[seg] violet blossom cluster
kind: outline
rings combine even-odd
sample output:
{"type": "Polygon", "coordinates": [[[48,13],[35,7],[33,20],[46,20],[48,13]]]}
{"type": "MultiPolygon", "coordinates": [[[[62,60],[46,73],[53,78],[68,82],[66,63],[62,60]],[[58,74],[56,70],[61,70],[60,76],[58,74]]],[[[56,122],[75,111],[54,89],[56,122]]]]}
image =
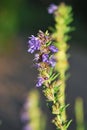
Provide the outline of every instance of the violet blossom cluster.
{"type": "Polygon", "coordinates": [[[29,36],[28,47],[28,52],[32,53],[36,52],[35,55],[35,56],[34,60],[37,67],[40,73],[38,77],[38,81],[36,85],[36,87],[38,87],[42,86],[43,83],[47,80],[48,80],[48,77],[44,74],[41,73],[42,71],[46,69],[48,71],[50,67],[53,67],[54,69],[56,62],[54,55],[57,51],[58,53],[58,49],[53,45],[53,43],[52,39],[48,32],[44,33],[42,31],[38,31],[40,32],[36,35],[38,36],[36,38],[33,34],[30,38],[29,36]]]}
{"type": "Polygon", "coordinates": [[[54,4],[50,4],[50,6],[48,8],[48,12],[49,14],[53,14],[58,8],[58,6],[54,4]]]}

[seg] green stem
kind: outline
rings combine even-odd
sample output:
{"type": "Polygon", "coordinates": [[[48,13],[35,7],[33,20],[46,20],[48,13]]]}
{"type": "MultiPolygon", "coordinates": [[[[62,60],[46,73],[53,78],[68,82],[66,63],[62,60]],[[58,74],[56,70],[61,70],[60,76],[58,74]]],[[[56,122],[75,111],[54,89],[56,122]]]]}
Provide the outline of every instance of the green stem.
{"type": "Polygon", "coordinates": [[[75,110],[76,122],[76,126],[77,124],[76,130],[85,130],[84,119],[84,115],[83,111],[84,113],[83,106],[83,102],[82,97],[81,99],[80,97],[76,99],[75,104],[75,110]]]}
{"type": "Polygon", "coordinates": [[[69,6],[67,6],[63,3],[61,3],[58,7],[58,8],[55,13],[55,15],[54,13],[56,23],[55,26],[55,30],[57,31],[53,32],[52,36],[55,41],[56,48],[57,46],[59,50],[58,53],[56,53],[55,57],[57,61],[57,63],[55,69],[59,74],[58,82],[59,80],[61,83],[59,88],[59,92],[57,93],[61,96],[58,96],[59,110],[59,114],[57,116],[57,120],[56,118],[55,124],[57,124],[59,125],[55,125],[59,128],[61,128],[58,130],[67,130],[68,127],[71,121],[67,124],[66,109],[67,105],[65,103],[65,96],[66,80],[66,76],[65,74],[69,66],[68,61],[67,53],[66,53],[68,49],[68,46],[66,42],[69,40],[69,36],[66,34],[71,31],[71,27],[69,27],[69,25],[72,21],[72,13],[71,15],[72,8],[69,6]],[[61,110],[62,108],[62,112],[61,110]],[[59,122],[60,124],[58,124],[59,122]]]}
{"type": "MultiPolygon", "coordinates": [[[[59,101],[61,105],[61,106],[65,106],[65,83],[64,80],[60,88],[60,92],[62,95],[59,99],[59,101]]],[[[62,113],[61,117],[63,121],[66,121],[66,113],[65,109],[62,113]]]]}

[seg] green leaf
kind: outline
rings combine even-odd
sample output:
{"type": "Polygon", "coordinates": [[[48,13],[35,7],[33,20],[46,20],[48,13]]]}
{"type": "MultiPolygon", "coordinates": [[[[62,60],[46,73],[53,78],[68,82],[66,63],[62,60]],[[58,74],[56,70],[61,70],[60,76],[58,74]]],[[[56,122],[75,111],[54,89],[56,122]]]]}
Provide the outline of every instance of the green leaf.
{"type": "Polygon", "coordinates": [[[71,37],[67,35],[64,36],[64,41],[66,42],[71,39],[71,37]]]}
{"type": "Polygon", "coordinates": [[[49,30],[53,32],[57,31],[54,29],[56,28],[51,27],[49,27],[49,30]]]}
{"type": "Polygon", "coordinates": [[[50,70],[49,74],[50,78],[53,73],[54,68],[52,66],[50,69],[50,70]]]}
{"type": "Polygon", "coordinates": [[[49,35],[48,30],[46,30],[45,34],[48,35],[49,35]]]}
{"type": "Polygon", "coordinates": [[[70,105],[68,104],[66,105],[61,107],[60,109],[61,113],[70,105]]]}
{"type": "Polygon", "coordinates": [[[46,46],[50,46],[48,45],[52,44],[52,41],[51,41],[47,43],[46,42],[46,46]]]}
{"type": "Polygon", "coordinates": [[[61,86],[55,86],[54,88],[54,92],[58,92],[58,91],[60,87],[61,86]]]}
{"type": "Polygon", "coordinates": [[[59,74],[57,73],[58,74],[53,74],[50,78],[51,81],[56,80],[54,79],[58,78],[59,74]]]}
{"type": "Polygon", "coordinates": [[[71,120],[66,124],[65,128],[67,129],[71,123],[73,121],[71,120]]]}

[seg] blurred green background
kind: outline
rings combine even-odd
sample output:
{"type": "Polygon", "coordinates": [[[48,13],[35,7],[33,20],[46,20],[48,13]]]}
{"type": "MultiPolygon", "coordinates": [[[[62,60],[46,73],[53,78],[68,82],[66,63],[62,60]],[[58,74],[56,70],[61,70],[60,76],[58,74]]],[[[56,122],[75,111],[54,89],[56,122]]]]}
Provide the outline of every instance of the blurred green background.
{"type": "Polygon", "coordinates": [[[46,5],[44,5],[44,2],[40,1],[36,1],[20,0],[1,0],[0,3],[0,51],[4,50],[5,48],[7,51],[8,46],[10,48],[15,45],[10,45],[9,40],[15,37],[22,36],[27,38],[31,33],[35,33],[38,29],[42,29],[46,30],[46,29],[51,23],[51,19],[49,15],[47,13],[46,5]]]}
{"type": "MultiPolygon", "coordinates": [[[[66,94],[67,92],[66,101],[71,104],[70,108],[68,108],[68,113],[70,120],[72,117],[73,121],[69,129],[70,130],[76,129],[75,128],[74,106],[76,97],[79,96],[83,98],[84,100],[84,109],[85,121],[87,124],[87,101],[86,103],[87,97],[87,63],[87,13],[86,0],[81,1],[77,0],[22,0],[0,0],[0,123],[1,121],[0,129],[3,130],[21,130],[23,126],[20,119],[21,111],[23,105],[28,91],[33,88],[34,88],[36,80],[37,74],[36,70],[35,69],[32,64],[33,56],[27,53],[27,47],[28,37],[33,34],[37,35],[36,34],[40,28],[43,32],[49,28],[47,27],[54,26],[54,23],[53,16],[48,14],[47,9],[50,3],[60,4],[58,3],[63,2],[67,4],[71,5],[73,9],[73,15],[74,21],[71,26],[75,26],[76,30],[75,31],[71,33],[72,38],[69,42],[70,46],[71,46],[69,52],[71,56],[69,60],[70,66],[70,70],[71,76],[67,83],[67,87],[66,94]]],[[[48,124],[47,128],[51,129],[55,129],[53,125],[50,125],[51,115],[46,106],[45,102],[43,101],[44,97],[42,96],[41,95],[43,103],[42,105],[43,109],[50,118],[48,120],[48,124]]]]}
{"type": "MultiPolygon", "coordinates": [[[[63,1],[59,0],[35,0],[37,1],[33,0],[0,0],[0,49],[1,51],[6,48],[8,48],[12,45],[8,45],[11,44],[7,42],[9,42],[9,39],[20,36],[23,36],[23,38],[27,37],[32,33],[36,33],[38,29],[46,30],[48,27],[54,24],[52,16],[47,14],[47,8],[49,4],[55,2],[53,3],[59,4],[59,3],[64,1],[66,3],[72,5],[73,9],[74,17],[74,23],[73,23],[76,28],[76,31],[72,34],[74,35],[73,39],[79,40],[79,44],[87,42],[87,37],[86,39],[87,31],[86,33],[87,23],[87,10],[86,5],[84,0],[83,2],[76,0],[67,0],[63,1]],[[84,36],[83,34],[84,32],[84,36]]],[[[78,42],[76,42],[77,43],[78,45],[78,42]]]]}

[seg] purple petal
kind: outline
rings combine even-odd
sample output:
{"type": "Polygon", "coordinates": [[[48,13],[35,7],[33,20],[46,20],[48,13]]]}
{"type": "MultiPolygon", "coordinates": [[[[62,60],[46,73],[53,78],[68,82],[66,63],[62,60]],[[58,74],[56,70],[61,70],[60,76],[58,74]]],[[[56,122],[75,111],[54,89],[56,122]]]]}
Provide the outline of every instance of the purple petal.
{"type": "Polygon", "coordinates": [[[43,54],[42,57],[42,61],[44,62],[48,62],[49,55],[47,54],[43,54]]]}
{"type": "Polygon", "coordinates": [[[58,52],[58,48],[57,48],[53,45],[52,44],[49,48],[51,52],[52,51],[54,53],[58,52]]]}
{"type": "Polygon", "coordinates": [[[36,63],[35,66],[37,68],[41,67],[40,64],[41,63],[36,63]]]}
{"type": "Polygon", "coordinates": [[[21,120],[24,122],[28,121],[29,120],[28,113],[27,112],[23,112],[21,116],[21,120]]]}
{"type": "Polygon", "coordinates": [[[45,80],[41,77],[38,77],[38,81],[36,85],[36,87],[41,87],[44,81],[45,80]]]}
{"type": "Polygon", "coordinates": [[[58,7],[54,4],[50,4],[50,6],[48,8],[48,13],[50,14],[54,13],[57,9],[58,7]]]}
{"type": "Polygon", "coordinates": [[[33,36],[29,37],[28,46],[29,50],[28,48],[28,52],[33,53],[35,53],[33,52],[40,49],[40,40],[36,37],[32,35],[33,36]]]}
{"type": "Polygon", "coordinates": [[[23,129],[24,130],[32,130],[32,129],[29,124],[28,124],[24,126],[23,129]]]}
{"type": "Polygon", "coordinates": [[[49,59],[49,63],[53,68],[55,66],[56,62],[56,61],[53,57],[49,59]]]}
{"type": "Polygon", "coordinates": [[[39,59],[39,54],[35,54],[35,60],[38,61],[39,59]]]}

